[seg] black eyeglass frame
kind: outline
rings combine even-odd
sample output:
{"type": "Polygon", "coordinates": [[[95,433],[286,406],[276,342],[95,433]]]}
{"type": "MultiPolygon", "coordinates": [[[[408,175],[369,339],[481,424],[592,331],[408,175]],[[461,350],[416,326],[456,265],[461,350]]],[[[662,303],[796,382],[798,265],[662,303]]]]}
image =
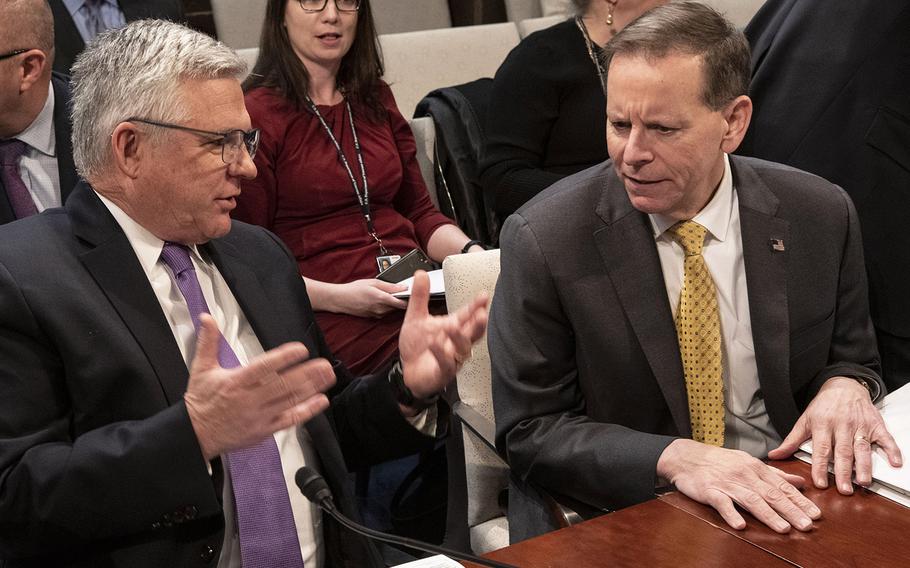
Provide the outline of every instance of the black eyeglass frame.
{"type": "Polygon", "coordinates": [[[18,49],[8,52],[4,54],[0,54],[0,60],[4,60],[33,50],[34,48],[26,48],[24,49],[18,49]]]}
{"type": "Polygon", "coordinates": [[[229,165],[238,160],[227,160],[225,153],[225,149],[229,147],[229,137],[239,131],[242,135],[243,144],[250,157],[251,160],[255,158],[258,148],[260,136],[260,129],[256,128],[246,131],[239,129],[234,129],[222,132],[210,131],[174,124],[155,121],[135,117],[131,117],[123,122],[136,122],[169,129],[181,130],[203,136],[214,137],[221,137],[221,156],[224,163],[229,165]]]}
{"type": "MultiPolygon", "coordinates": [[[[336,9],[340,12],[345,13],[357,13],[362,5],[362,0],[356,0],[356,7],[353,9],[344,9],[339,6],[338,3],[339,0],[334,0],[336,9]]],[[[303,10],[308,13],[317,13],[321,12],[325,10],[328,4],[329,0],[323,0],[323,4],[321,8],[317,9],[312,9],[304,7],[302,0],[297,0],[303,10]]]]}

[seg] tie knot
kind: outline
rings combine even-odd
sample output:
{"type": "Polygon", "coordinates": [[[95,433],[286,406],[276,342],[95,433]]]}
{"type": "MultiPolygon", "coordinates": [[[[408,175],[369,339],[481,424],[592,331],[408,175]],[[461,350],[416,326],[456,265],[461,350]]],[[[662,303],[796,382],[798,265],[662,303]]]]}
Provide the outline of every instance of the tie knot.
{"type": "Polygon", "coordinates": [[[169,242],[165,242],[161,255],[162,260],[171,268],[175,276],[179,277],[184,272],[188,270],[193,270],[193,266],[190,257],[189,248],[181,244],[169,242]]]}
{"type": "Polygon", "coordinates": [[[17,166],[20,158],[24,155],[27,149],[27,144],[17,139],[0,140],[0,166],[17,166]]]}
{"type": "Polygon", "coordinates": [[[687,256],[701,255],[707,229],[696,222],[690,220],[686,220],[677,223],[667,230],[683,248],[687,256]]]}

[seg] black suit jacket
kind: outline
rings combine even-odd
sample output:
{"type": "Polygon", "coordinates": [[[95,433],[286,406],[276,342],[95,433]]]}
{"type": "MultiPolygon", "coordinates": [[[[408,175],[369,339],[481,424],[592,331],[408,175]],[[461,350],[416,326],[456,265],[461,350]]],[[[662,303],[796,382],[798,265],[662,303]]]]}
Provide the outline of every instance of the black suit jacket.
{"type": "MultiPolygon", "coordinates": [[[[0,228],[0,402],[0,555],[11,566],[157,567],[203,565],[202,558],[217,561],[224,531],[219,489],[208,473],[182,399],[189,373],[162,310],[125,234],[91,189],[82,182],[65,206],[0,228]]],[[[229,235],[201,246],[225,278],[265,350],[295,339],[303,342],[314,356],[330,356],[314,317],[293,257],[275,236],[261,228],[235,222],[229,235]]],[[[331,392],[332,409],[307,424],[323,472],[344,512],[356,515],[347,481],[347,469],[424,449],[434,441],[417,433],[402,417],[384,377],[353,379],[336,363],[337,385],[331,392]]],[[[329,565],[375,566],[381,563],[373,546],[326,519],[324,533],[329,565]]]]}
{"type": "MultiPolygon", "coordinates": [[[[69,74],[71,67],[79,53],[83,50],[85,44],[68,10],[61,0],[49,0],[54,19],[55,31],[55,52],[54,69],[62,73],[69,74]]],[[[166,19],[179,22],[184,21],[184,12],[181,0],[119,0],[118,2],[127,22],[145,18],[166,19]]]]}
{"type": "MultiPolygon", "coordinates": [[[[541,504],[520,485],[532,483],[591,505],[615,509],[654,497],[657,460],[674,437],[691,437],[685,381],[676,332],[652,228],[647,216],[634,208],[609,161],[558,182],[507,219],[501,235],[501,271],[491,310],[489,337],[498,447],[506,456],[520,491],[510,493],[509,514],[511,538],[523,538],[553,527],[539,525],[541,504]]],[[[861,243],[855,211],[846,193],[820,178],[788,167],[752,159],[730,157],[738,200],[752,334],[759,380],[770,422],[783,438],[825,380],[836,375],[863,376],[880,383],[874,335],[869,317],[861,243]],[[772,249],[771,239],[783,241],[784,251],[772,249]]]]}
{"type": "MultiPolygon", "coordinates": [[[[750,89],[755,108],[750,129],[738,153],[780,162],[818,174],[845,188],[855,203],[862,227],[870,289],[872,318],[877,328],[910,344],[910,233],[906,228],[907,213],[910,209],[910,0],[831,2],[827,0],[768,0],[745,30],[753,49],[753,76],[750,89]]],[[[910,378],[910,369],[902,370],[903,380],[910,378]]],[[[889,354],[883,353],[887,368],[889,354]]],[[[910,360],[910,354],[904,354],[902,360],[910,360]]]]}
{"type": "MultiPolygon", "coordinates": [[[[67,76],[54,72],[51,83],[55,97],[53,117],[55,135],[57,162],[62,202],[66,201],[78,179],[72,156],[71,126],[69,110],[70,104],[70,91],[67,76]]],[[[0,224],[8,223],[16,219],[4,185],[0,179],[0,224]]]]}

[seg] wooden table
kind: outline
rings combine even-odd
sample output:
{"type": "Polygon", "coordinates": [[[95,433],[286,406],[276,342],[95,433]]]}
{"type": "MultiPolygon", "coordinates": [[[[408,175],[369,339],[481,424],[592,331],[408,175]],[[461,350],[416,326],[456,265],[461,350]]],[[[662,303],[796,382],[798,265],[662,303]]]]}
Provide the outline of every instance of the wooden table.
{"type": "MultiPolygon", "coordinates": [[[[809,488],[804,493],[822,509],[823,516],[808,534],[793,530],[785,535],[778,534],[746,515],[748,527],[740,532],[729,528],[715,511],[675,492],[661,496],[657,499],[529,540],[488,554],[489,558],[523,567],[559,567],[662,566],[733,567],[737,568],[795,566],[910,568],[910,509],[858,487],[853,496],[842,496],[833,489],[833,477],[828,489],[809,488]]],[[[809,464],[793,460],[773,464],[788,472],[801,475],[809,480],[809,464]]]]}

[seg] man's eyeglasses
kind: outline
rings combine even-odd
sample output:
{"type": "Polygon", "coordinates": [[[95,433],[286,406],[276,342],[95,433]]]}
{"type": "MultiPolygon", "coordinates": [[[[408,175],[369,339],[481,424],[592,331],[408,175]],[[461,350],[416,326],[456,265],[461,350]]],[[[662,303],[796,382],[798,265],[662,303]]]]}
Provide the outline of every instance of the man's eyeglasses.
{"type": "MultiPolygon", "coordinates": [[[[329,0],[298,0],[303,10],[310,13],[315,13],[323,11],[326,7],[329,0]]],[[[362,4],[361,0],[334,0],[336,8],[339,12],[357,12],[362,4]]]]}
{"type": "Polygon", "coordinates": [[[253,129],[249,131],[245,131],[238,129],[222,132],[207,131],[184,126],[148,120],[134,117],[126,120],[125,122],[137,122],[163,128],[180,130],[212,138],[221,138],[220,143],[221,147],[222,159],[225,164],[231,164],[241,160],[244,146],[251,159],[255,157],[258,148],[260,136],[260,129],[253,129]]]}
{"type": "Polygon", "coordinates": [[[13,57],[32,50],[32,48],[27,49],[19,49],[8,52],[0,55],[0,60],[2,60],[13,57]]]}

